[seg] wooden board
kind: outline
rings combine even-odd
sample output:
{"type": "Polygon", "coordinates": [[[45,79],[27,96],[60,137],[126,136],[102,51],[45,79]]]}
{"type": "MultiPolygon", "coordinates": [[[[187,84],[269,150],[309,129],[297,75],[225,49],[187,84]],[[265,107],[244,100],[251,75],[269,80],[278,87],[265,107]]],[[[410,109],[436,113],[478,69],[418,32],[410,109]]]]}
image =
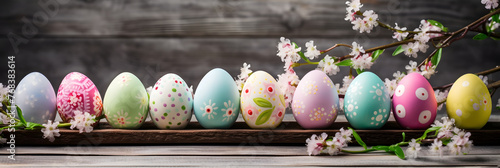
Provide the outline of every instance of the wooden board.
{"type": "MultiPolygon", "coordinates": [[[[196,122],[191,122],[186,129],[180,130],[159,130],[150,122],[146,122],[139,130],[113,129],[106,123],[102,123],[91,133],[84,133],[80,134],[77,130],[71,130],[64,128],[60,129],[61,136],[56,138],[54,143],[42,138],[42,132],[38,130],[34,131],[19,130],[15,132],[16,141],[16,145],[24,146],[29,145],[74,145],[93,146],[102,145],[142,145],[194,144],[228,144],[251,145],[256,144],[260,145],[283,144],[305,144],[305,140],[313,134],[320,134],[323,132],[333,136],[342,127],[346,128],[350,125],[345,122],[338,122],[328,129],[314,130],[304,130],[296,122],[284,122],[278,128],[273,130],[267,129],[250,129],[245,123],[239,122],[235,123],[231,129],[204,129],[196,122]]],[[[407,138],[417,138],[422,135],[423,130],[403,130],[395,122],[391,121],[386,124],[381,130],[357,130],[358,133],[368,145],[388,145],[396,143],[402,140],[401,132],[405,132],[407,138]]],[[[500,122],[489,122],[482,130],[469,130],[472,134],[471,140],[473,140],[475,145],[496,145],[500,140],[500,122]]],[[[9,132],[4,132],[5,138],[9,132]]]]}
{"type": "MultiPolygon", "coordinates": [[[[117,147],[18,147],[15,161],[7,159],[7,153],[2,150],[0,154],[0,167],[29,167],[34,166],[38,167],[43,166],[53,167],[84,166],[92,167],[101,166],[106,167],[110,166],[125,167],[149,166],[153,167],[160,166],[215,166],[248,167],[279,166],[292,167],[315,166],[342,167],[375,166],[387,167],[398,166],[407,166],[456,167],[460,167],[464,166],[473,167],[497,167],[500,163],[500,147],[496,146],[490,147],[478,147],[474,148],[469,155],[439,157],[431,154],[424,148],[420,153],[419,158],[402,160],[393,155],[382,153],[374,153],[353,155],[351,154],[343,154],[336,156],[307,156],[306,150],[306,146],[259,146],[258,148],[245,146],[152,146],[146,147],[121,146],[117,147]]],[[[357,150],[362,150],[358,147],[351,147],[348,149],[357,150]]]]}

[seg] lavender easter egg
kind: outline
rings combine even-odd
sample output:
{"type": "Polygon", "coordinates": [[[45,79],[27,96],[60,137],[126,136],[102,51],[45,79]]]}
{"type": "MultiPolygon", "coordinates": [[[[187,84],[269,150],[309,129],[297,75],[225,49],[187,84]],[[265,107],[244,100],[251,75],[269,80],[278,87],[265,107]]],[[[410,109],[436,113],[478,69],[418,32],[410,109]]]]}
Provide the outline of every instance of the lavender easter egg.
{"type": "Polygon", "coordinates": [[[427,80],[427,79],[418,73],[410,73],[401,80],[396,88],[393,98],[393,103],[392,108],[393,114],[398,124],[403,127],[409,129],[427,129],[434,121],[436,117],[437,113],[437,103],[434,91],[432,87],[427,80]]]}
{"type": "Polygon", "coordinates": [[[389,94],[383,82],[378,76],[371,72],[363,72],[354,79],[347,89],[344,99],[344,107],[345,115],[350,125],[356,129],[378,129],[387,123],[391,109],[391,102],[389,94]]]}
{"type": "Polygon", "coordinates": [[[193,99],[189,87],[183,79],[179,76],[175,74],[169,73],[160,78],[153,87],[150,94],[149,106],[150,108],[149,112],[151,119],[156,126],[161,129],[180,129],[185,128],[190,121],[192,116],[193,99]]]}
{"type": "Polygon", "coordinates": [[[57,94],[57,110],[61,118],[65,122],[70,122],[75,115],[76,110],[80,111],[84,113],[86,112],[97,117],[101,115],[102,111],[102,101],[101,96],[97,88],[91,80],[86,76],[78,72],[71,72],[63,79],[59,87],[57,94]]]}
{"type": "Polygon", "coordinates": [[[277,127],[282,121],[284,117],[285,111],[284,98],[283,94],[279,88],[277,82],[271,75],[266,72],[262,71],[257,71],[250,75],[245,83],[241,95],[241,108],[243,117],[247,125],[252,128],[268,128],[272,129],[277,127]]]}
{"type": "Polygon", "coordinates": [[[299,83],[293,96],[292,109],[295,118],[298,124],[307,129],[316,129],[329,127],[336,119],[339,109],[339,99],[336,88],[331,80],[324,72],[317,70],[313,70],[306,74],[299,83]]]}
{"type": "Polygon", "coordinates": [[[15,102],[18,107],[22,110],[24,118],[29,122],[41,123],[47,123],[48,120],[54,120],[56,116],[56,95],[52,86],[49,80],[42,74],[38,72],[32,72],[24,77],[19,83],[14,94],[15,98],[15,102]]]}

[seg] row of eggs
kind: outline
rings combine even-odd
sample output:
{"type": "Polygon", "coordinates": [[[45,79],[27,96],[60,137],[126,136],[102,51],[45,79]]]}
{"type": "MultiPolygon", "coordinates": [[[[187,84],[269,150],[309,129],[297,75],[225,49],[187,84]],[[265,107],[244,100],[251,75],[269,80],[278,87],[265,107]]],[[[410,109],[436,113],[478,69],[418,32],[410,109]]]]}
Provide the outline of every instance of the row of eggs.
{"type": "MultiPolygon", "coordinates": [[[[48,120],[54,120],[57,112],[65,123],[74,118],[75,109],[98,116],[104,114],[109,124],[114,128],[133,129],[139,128],[149,115],[154,124],[161,129],[182,129],[190,122],[193,112],[199,123],[205,128],[230,128],[241,113],[247,125],[253,128],[275,128],[282,122],[286,108],[284,96],[275,79],[269,74],[263,71],[254,72],[247,80],[240,94],[232,77],[223,69],[217,68],[208,72],[201,80],[194,95],[184,80],[176,74],[166,74],[155,83],[149,95],[142,83],[135,75],[125,72],[118,75],[110,84],[103,99],[93,82],[83,74],[76,72],[69,73],[62,81],[56,96],[51,84],[43,74],[36,72],[30,73],[20,81],[15,93],[16,103],[22,110],[25,118],[31,122],[44,123],[48,120]]],[[[398,83],[392,100],[382,80],[376,75],[370,72],[364,72],[356,77],[349,86],[344,97],[344,109],[345,115],[351,126],[357,129],[378,129],[384,126],[392,112],[398,124],[407,129],[427,129],[436,119],[437,103],[432,87],[424,77],[417,73],[408,74],[398,83]]],[[[297,87],[290,107],[298,124],[307,129],[327,128],[334,122],[340,109],[339,100],[336,87],[326,74],[318,70],[313,70],[305,75],[297,87]]],[[[486,124],[491,113],[491,99],[487,88],[478,77],[472,74],[466,74],[459,78],[451,87],[447,101],[448,116],[454,118],[458,127],[466,129],[480,129],[486,124]]]]}

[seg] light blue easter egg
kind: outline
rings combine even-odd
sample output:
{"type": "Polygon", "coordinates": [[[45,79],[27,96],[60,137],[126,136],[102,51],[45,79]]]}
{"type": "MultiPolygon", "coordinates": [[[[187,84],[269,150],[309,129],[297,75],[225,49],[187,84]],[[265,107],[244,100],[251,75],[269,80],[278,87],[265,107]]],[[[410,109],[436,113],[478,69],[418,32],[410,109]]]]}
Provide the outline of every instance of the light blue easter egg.
{"type": "Polygon", "coordinates": [[[54,121],[56,114],[56,95],[54,90],[49,80],[42,74],[38,72],[32,72],[24,77],[19,83],[14,94],[15,98],[15,102],[18,107],[22,110],[24,118],[29,122],[33,122],[42,124],[45,123],[49,120],[54,121]]]}
{"type": "Polygon", "coordinates": [[[372,72],[363,72],[354,79],[347,89],[344,101],[344,107],[345,115],[351,126],[357,129],[378,129],[385,125],[390,115],[391,109],[391,99],[386,87],[380,78],[372,72]]]}
{"type": "Polygon", "coordinates": [[[219,68],[215,68],[207,73],[202,79],[198,85],[194,97],[194,110],[195,116],[200,124],[205,128],[230,128],[234,123],[239,115],[240,107],[240,95],[236,84],[230,74],[224,70],[219,68]]]}

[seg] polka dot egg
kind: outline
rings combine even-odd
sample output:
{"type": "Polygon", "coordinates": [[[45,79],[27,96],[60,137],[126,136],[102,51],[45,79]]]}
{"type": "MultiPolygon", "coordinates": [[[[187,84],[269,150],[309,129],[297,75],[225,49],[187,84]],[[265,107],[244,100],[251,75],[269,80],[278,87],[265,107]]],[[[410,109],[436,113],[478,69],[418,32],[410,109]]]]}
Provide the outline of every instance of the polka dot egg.
{"type": "Polygon", "coordinates": [[[239,110],[240,106],[239,101],[239,92],[236,83],[228,72],[219,68],[215,68],[207,73],[201,80],[197,87],[194,97],[194,115],[202,127],[213,129],[230,128],[236,120],[239,114],[239,110]]]}
{"type": "Polygon", "coordinates": [[[293,97],[292,108],[294,116],[298,124],[307,129],[315,129],[328,127],[335,121],[339,108],[339,99],[336,87],[330,79],[324,72],[317,70],[313,70],[306,74],[299,83],[293,97]]]}
{"type": "Polygon", "coordinates": [[[54,90],[49,80],[42,74],[38,72],[32,72],[24,77],[19,83],[15,91],[15,104],[22,110],[24,118],[29,122],[33,122],[43,124],[50,120],[54,121],[56,114],[56,95],[54,90]]]}
{"type": "Polygon", "coordinates": [[[193,98],[188,86],[184,80],[179,76],[175,74],[166,74],[158,80],[154,86],[151,91],[149,104],[150,108],[149,112],[151,119],[156,126],[161,129],[180,129],[185,128],[190,121],[192,114],[193,98]]]}
{"type": "Polygon", "coordinates": [[[63,79],[59,87],[57,95],[57,109],[59,114],[61,118],[64,122],[70,122],[73,118],[75,116],[74,112],[78,110],[84,113],[86,112],[97,117],[101,115],[102,111],[102,101],[101,96],[97,88],[91,80],[86,76],[78,72],[71,72],[63,79]]]}
{"type": "Polygon", "coordinates": [[[252,128],[276,128],[282,121],[284,117],[285,111],[284,98],[282,92],[278,89],[278,85],[275,79],[271,75],[266,72],[262,71],[256,71],[247,79],[242,90],[241,97],[241,108],[243,117],[248,126],[252,128]]]}
{"type": "Polygon", "coordinates": [[[385,125],[389,117],[391,108],[391,99],[383,82],[378,76],[371,72],[363,72],[354,79],[347,89],[344,99],[344,107],[345,115],[350,125],[356,129],[378,129],[385,125]]]}
{"type": "Polygon", "coordinates": [[[491,97],[489,92],[486,86],[479,77],[473,74],[465,74],[455,81],[450,90],[447,98],[446,105],[448,116],[454,119],[457,127],[463,129],[480,129],[487,123],[489,118],[491,114],[492,106],[491,97]]]}
{"type": "Polygon", "coordinates": [[[123,72],[114,78],[108,87],[103,102],[103,111],[109,124],[114,128],[129,129],[136,129],[140,127],[144,122],[147,116],[148,112],[148,96],[143,84],[136,76],[131,73],[127,72],[123,72]]]}
{"type": "Polygon", "coordinates": [[[399,125],[405,128],[410,129],[425,129],[429,127],[434,121],[436,117],[437,103],[434,92],[431,85],[429,83],[423,76],[418,73],[410,73],[401,80],[395,90],[393,98],[393,113],[396,120],[399,125]]]}

